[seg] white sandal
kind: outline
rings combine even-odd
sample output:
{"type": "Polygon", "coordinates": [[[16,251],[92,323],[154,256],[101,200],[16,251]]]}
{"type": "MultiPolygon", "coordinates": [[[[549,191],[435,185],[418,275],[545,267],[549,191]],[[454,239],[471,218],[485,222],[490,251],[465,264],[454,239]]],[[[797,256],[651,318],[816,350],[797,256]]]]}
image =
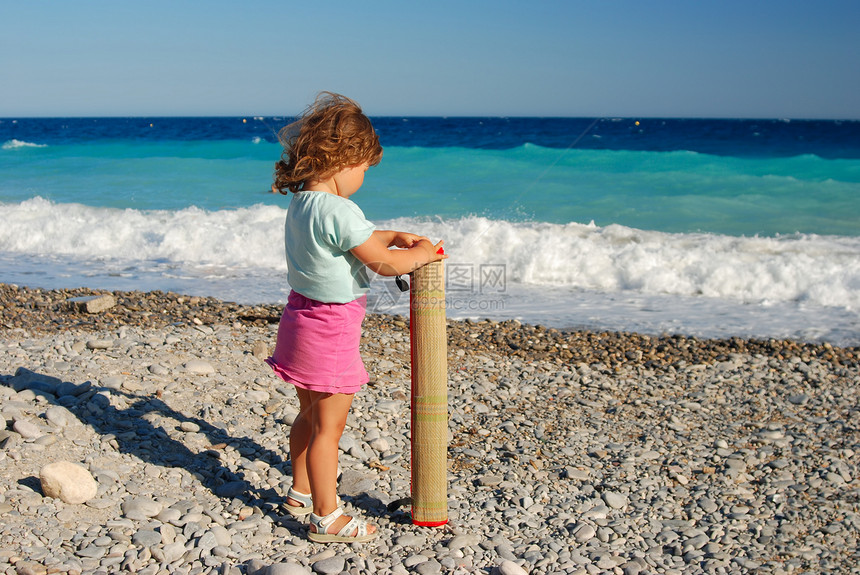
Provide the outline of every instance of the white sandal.
{"type": "Polygon", "coordinates": [[[283,504],[283,508],[291,515],[296,518],[302,518],[312,513],[313,509],[311,495],[298,492],[291,487],[288,491],[287,498],[297,501],[302,505],[291,505],[285,501],[283,504]]]}
{"type": "Polygon", "coordinates": [[[337,542],[353,543],[354,542],[368,542],[378,536],[378,530],[371,533],[368,532],[368,524],[366,521],[351,517],[349,522],[339,531],[335,534],[328,533],[328,529],[333,525],[336,520],[344,514],[343,509],[339,506],[335,511],[323,517],[317,515],[313,513],[310,514],[310,524],[314,529],[309,530],[308,537],[311,541],[324,543],[337,542]]]}

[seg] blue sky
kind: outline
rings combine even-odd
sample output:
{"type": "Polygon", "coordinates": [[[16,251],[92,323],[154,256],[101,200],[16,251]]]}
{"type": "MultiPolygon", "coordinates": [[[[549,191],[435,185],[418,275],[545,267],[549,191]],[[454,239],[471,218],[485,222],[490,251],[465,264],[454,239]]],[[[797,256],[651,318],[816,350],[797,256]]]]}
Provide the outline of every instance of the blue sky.
{"type": "Polygon", "coordinates": [[[839,118],[860,119],[860,3],[856,0],[611,0],[507,1],[436,0],[420,2],[386,0],[305,2],[277,1],[85,0],[0,0],[0,116],[295,115],[321,90],[339,91],[359,101],[369,115],[601,116],[839,118]]]}

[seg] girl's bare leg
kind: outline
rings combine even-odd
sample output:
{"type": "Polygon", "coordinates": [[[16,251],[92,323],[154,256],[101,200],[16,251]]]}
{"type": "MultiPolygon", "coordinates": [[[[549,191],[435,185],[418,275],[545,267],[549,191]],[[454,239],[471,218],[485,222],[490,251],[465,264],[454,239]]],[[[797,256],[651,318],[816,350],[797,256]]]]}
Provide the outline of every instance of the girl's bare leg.
{"type": "MultiPolygon", "coordinates": [[[[354,395],[350,394],[326,394],[310,391],[313,417],[312,430],[306,454],[306,463],[313,500],[314,513],[319,516],[330,515],[338,506],[337,485],[338,444],[345,427],[347,417],[354,395]]],[[[336,533],[349,521],[349,517],[342,515],[328,531],[336,533]]],[[[369,525],[369,531],[373,532],[376,528],[369,525]]]]}
{"type": "MultiPolygon", "coordinates": [[[[300,405],[300,410],[291,427],[289,440],[293,479],[293,489],[304,494],[310,494],[311,490],[306,459],[307,451],[311,436],[314,406],[309,391],[301,388],[296,387],[300,405]]],[[[287,503],[293,505],[299,504],[299,502],[288,498],[287,503]]]]}

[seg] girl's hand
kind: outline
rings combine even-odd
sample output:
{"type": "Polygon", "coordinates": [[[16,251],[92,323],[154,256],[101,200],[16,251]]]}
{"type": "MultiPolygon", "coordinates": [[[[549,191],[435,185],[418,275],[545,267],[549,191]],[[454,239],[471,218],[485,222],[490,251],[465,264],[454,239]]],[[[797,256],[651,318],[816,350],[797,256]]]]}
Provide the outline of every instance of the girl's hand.
{"type": "Polygon", "coordinates": [[[376,230],[366,242],[350,250],[352,254],[374,272],[381,275],[394,276],[408,273],[425,264],[442,260],[448,257],[442,250],[444,242],[440,241],[435,245],[426,237],[403,232],[383,231],[376,230]],[[388,249],[394,246],[406,249],[388,249]]]}
{"type": "Polygon", "coordinates": [[[422,240],[430,241],[429,238],[406,232],[394,232],[394,236],[391,241],[388,247],[411,248],[418,242],[422,240]]]}
{"type": "Polygon", "coordinates": [[[445,240],[441,240],[435,245],[429,240],[423,237],[420,246],[430,251],[429,256],[430,258],[427,263],[430,263],[448,258],[448,255],[444,253],[443,245],[445,240]]]}

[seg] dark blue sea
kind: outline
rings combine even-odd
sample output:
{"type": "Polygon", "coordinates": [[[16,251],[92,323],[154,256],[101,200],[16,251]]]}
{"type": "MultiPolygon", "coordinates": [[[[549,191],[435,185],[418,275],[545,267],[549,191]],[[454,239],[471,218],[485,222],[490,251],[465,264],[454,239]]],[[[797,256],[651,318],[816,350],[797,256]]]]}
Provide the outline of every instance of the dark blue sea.
{"type": "MultiPolygon", "coordinates": [[[[448,253],[448,308],[450,317],[514,319],[559,327],[690,334],[706,337],[782,337],[860,346],[860,122],[838,121],[611,118],[373,118],[385,151],[382,163],[369,171],[363,188],[353,198],[378,226],[405,229],[445,240],[448,253]]],[[[213,296],[248,303],[283,302],[288,294],[281,229],[290,198],[270,192],[272,168],[280,153],[275,133],[291,118],[243,117],[235,118],[0,118],[0,281],[38,287],[93,287],[107,289],[158,289],[213,296]]],[[[387,279],[377,278],[370,298],[373,311],[406,313],[406,304],[387,279]]]]}

